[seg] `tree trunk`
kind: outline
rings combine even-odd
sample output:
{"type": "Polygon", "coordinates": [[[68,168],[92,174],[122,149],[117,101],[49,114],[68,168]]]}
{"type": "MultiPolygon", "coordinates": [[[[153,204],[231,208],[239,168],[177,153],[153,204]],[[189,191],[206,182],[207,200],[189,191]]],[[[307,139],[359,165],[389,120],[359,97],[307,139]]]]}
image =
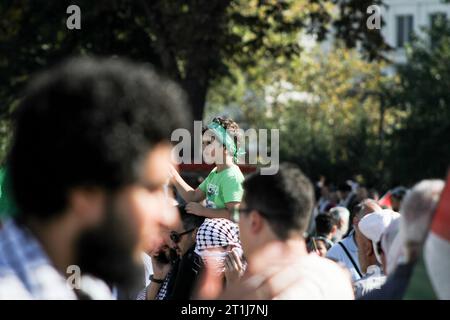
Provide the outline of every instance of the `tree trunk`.
{"type": "Polygon", "coordinates": [[[191,107],[192,111],[193,120],[202,120],[205,107],[206,99],[209,83],[208,78],[206,74],[199,74],[197,69],[194,77],[191,72],[191,74],[187,74],[183,82],[183,87],[185,90],[188,97],[188,100],[191,107]]]}

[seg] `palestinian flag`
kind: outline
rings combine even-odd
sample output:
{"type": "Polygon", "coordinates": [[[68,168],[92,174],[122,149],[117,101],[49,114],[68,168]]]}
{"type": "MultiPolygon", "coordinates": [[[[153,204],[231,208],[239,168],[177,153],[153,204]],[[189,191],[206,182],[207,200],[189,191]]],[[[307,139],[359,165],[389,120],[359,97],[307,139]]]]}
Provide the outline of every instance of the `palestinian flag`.
{"type": "Polygon", "coordinates": [[[383,208],[390,209],[392,209],[391,197],[391,193],[389,190],[383,197],[378,200],[378,204],[383,208]]]}
{"type": "Polygon", "coordinates": [[[424,258],[431,282],[438,298],[447,300],[450,299],[450,170],[447,178],[446,185],[440,199],[439,204],[432,222],[431,229],[425,244],[424,253],[424,258]]]}
{"type": "Polygon", "coordinates": [[[423,253],[418,261],[417,261],[407,289],[403,299],[450,299],[450,170],[449,172],[445,186],[440,198],[439,203],[435,212],[424,248],[423,253]]]}

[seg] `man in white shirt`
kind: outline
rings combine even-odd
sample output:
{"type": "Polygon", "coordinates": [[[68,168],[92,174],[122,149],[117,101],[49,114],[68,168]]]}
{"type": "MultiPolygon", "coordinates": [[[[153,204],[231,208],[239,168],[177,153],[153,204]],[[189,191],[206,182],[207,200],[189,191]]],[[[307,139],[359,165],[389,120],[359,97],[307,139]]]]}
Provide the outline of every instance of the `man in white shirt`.
{"type": "Polygon", "coordinates": [[[345,238],[333,246],[327,253],[327,258],[333,260],[342,264],[350,271],[353,283],[362,277],[362,274],[358,258],[358,249],[355,237],[355,231],[358,227],[358,223],[365,215],[375,211],[382,210],[375,200],[367,199],[356,206],[356,213],[353,219],[353,224],[354,230],[345,238]]]}
{"type": "MultiPolygon", "coordinates": [[[[244,253],[248,260],[248,267],[240,281],[235,285],[230,285],[222,298],[229,299],[354,299],[349,274],[337,264],[329,260],[307,252],[303,234],[306,229],[312,211],[314,194],[312,185],[308,178],[296,166],[288,164],[281,164],[278,172],[274,175],[261,175],[257,173],[248,177],[244,183],[244,197],[238,212],[232,216],[239,221],[240,236],[244,253]]],[[[211,290],[211,282],[204,282],[210,287],[205,287],[205,291],[211,290]]]]}
{"type": "Polygon", "coordinates": [[[333,238],[333,242],[336,242],[340,240],[347,234],[349,227],[350,217],[350,213],[348,209],[344,207],[337,206],[337,207],[332,208],[328,211],[336,218],[338,222],[337,230],[333,238]]]}
{"type": "Polygon", "coordinates": [[[400,218],[400,214],[391,210],[387,209],[374,212],[364,216],[358,224],[358,229],[356,232],[356,240],[359,248],[358,252],[359,262],[361,267],[361,271],[364,273],[363,277],[354,283],[355,291],[355,297],[359,298],[375,289],[380,289],[386,280],[386,277],[381,267],[382,264],[381,257],[378,247],[380,244],[381,236],[393,221],[400,218]]]}
{"type": "Polygon", "coordinates": [[[143,252],[142,253],[142,258],[144,267],[145,281],[145,286],[148,286],[150,283],[151,282],[150,277],[153,273],[153,270],[151,258],[147,253],[143,252]]]}

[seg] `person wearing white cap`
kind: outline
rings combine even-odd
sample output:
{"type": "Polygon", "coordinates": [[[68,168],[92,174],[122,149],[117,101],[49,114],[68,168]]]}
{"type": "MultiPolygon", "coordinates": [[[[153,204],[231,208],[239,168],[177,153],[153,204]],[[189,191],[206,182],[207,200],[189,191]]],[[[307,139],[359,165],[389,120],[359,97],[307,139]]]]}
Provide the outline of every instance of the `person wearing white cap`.
{"type": "Polygon", "coordinates": [[[355,207],[355,213],[352,219],[353,230],[349,234],[349,235],[334,245],[327,253],[326,257],[345,266],[350,271],[353,283],[358,280],[363,276],[359,263],[358,256],[358,247],[356,241],[356,235],[355,230],[357,230],[359,221],[366,215],[373,212],[382,210],[382,208],[378,205],[376,201],[367,198],[355,207]]]}
{"type": "Polygon", "coordinates": [[[358,257],[361,268],[361,271],[365,274],[362,278],[354,283],[355,293],[355,297],[358,298],[375,289],[380,289],[385,282],[386,278],[380,266],[382,262],[377,250],[377,246],[383,233],[391,223],[391,222],[400,217],[400,214],[391,210],[379,210],[363,217],[358,224],[358,228],[356,231],[356,240],[358,247],[358,257]]]}
{"type": "Polygon", "coordinates": [[[384,268],[387,275],[387,280],[380,290],[374,290],[361,298],[365,300],[394,299],[410,298],[414,299],[421,298],[421,299],[428,298],[426,289],[423,285],[424,281],[420,280],[420,289],[415,291],[411,284],[411,280],[414,272],[418,271],[420,276],[421,274],[417,267],[421,267],[420,258],[423,245],[427,236],[430,224],[444,186],[444,181],[440,180],[423,180],[416,184],[406,195],[400,209],[401,218],[391,224],[387,230],[383,234],[381,243],[385,258],[384,268]],[[407,291],[416,292],[420,292],[420,296],[414,295],[408,296],[407,291]],[[393,240],[392,237],[395,233],[396,228],[400,229],[393,240]]]}

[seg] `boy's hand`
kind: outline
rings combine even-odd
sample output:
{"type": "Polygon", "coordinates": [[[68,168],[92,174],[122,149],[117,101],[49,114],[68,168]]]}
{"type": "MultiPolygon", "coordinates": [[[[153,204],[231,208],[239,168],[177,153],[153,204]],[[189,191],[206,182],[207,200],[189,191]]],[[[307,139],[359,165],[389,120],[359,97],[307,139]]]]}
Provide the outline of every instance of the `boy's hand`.
{"type": "Polygon", "coordinates": [[[189,202],[186,206],[185,208],[187,212],[188,213],[193,214],[199,216],[204,216],[205,207],[200,204],[201,203],[193,202],[189,202]]]}

